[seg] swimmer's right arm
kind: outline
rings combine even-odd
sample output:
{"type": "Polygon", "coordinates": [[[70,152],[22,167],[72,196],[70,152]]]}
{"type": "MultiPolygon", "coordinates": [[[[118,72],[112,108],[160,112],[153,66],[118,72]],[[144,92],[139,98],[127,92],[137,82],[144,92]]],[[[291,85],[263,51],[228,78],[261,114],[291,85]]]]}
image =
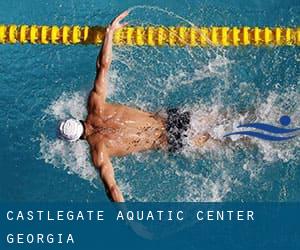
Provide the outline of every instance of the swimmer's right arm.
{"type": "Polygon", "coordinates": [[[103,144],[99,146],[98,146],[93,150],[92,155],[93,161],[95,166],[99,171],[100,177],[105,187],[107,195],[111,201],[116,202],[124,202],[124,199],[122,194],[116,182],[114,175],[114,171],[108,154],[106,148],[104,144],[103,144]]]}
{"type": "Polygon", "coordinates": [[[107,92],[107,77],[109,69],[111,64],[112,58],[112,50],[113,38],[114,32],[118,29],[125,27],[128,23],[119,23],[130,13],[127,11],[125,11],[115,18],[107,28],[106,30],[104,42],[96,61],[96,76],[94,86],[94,91],[99,95],[105,100],[107,92]]]}

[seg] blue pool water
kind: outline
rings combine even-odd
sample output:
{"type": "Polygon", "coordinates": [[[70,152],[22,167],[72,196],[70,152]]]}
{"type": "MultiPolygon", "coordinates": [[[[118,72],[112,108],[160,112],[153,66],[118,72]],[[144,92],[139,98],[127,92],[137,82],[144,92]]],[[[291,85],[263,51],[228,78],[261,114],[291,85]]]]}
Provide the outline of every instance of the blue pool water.
{"type": "MultiPolygon", "coordinates": [[[[99,48],[95,46],[80,46],[0,45],[0,122],[1,126],[0,135],[1,144],[0,157],[0,201],[102,201],[107,199],[97,175],[90,162],[86,143],[80,142],[69,145],[55,138],[56,121],[71,115],[83,119],[86,113],[85,101],[94,79],[95,61],[99,48]]],[[[116,47],[110,77],[110,91],[109,100],[143,108],[150,111],[160,111],[172,106],[179,106],[192,111],[194,117],[210,117],[210,122],[204,124],[193,121],[193,131],[209,130],[214,137],[220,138],[240,123],[254,121],[266,122],[276,125],[283,114],[291,116],[294,127],[300,127],[300,74],[299,70],[300,52],[299,47],[263,48],[178,48],[116,47]]],[[[127,200],[138,201],[300,201],[300,136],[292,140],[278,144],[253,139],[247,144],[239,142],[227,145],[210,144],[199,151],[189,147],[180,155],[171,155],[160,152],[147,152],[113,160],[117,180],[127,200]]],[[[133,25],[176,25],[281,26],[299,26],[300,16],[300,1],[250,0],[225,1],[220,0],[164,1],[107,1],[91,0],[81,1],[67,0],[45,1],[31,0],[23,1],[11,0],[0,2],[0,23],[33,24],[54,24],[105,25],[117,14],[127,8],[133,8],[128,20],[133,25]]]]}

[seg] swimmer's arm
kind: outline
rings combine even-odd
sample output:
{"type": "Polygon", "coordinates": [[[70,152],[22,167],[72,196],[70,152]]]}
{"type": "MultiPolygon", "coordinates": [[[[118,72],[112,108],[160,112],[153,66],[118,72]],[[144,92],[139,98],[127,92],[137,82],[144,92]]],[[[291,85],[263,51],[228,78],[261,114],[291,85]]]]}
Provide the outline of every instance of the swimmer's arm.
{"type": "Polygon", "coordinates": [[[112,58],[112,45],[113,33],[107,28],[103,45],[97,58],[96,65],[96,76],[94,84],[94,89],[93,89],[97,94],[101,96],[105,99],[107,94],[107,77],[109,69],[111,64],[112,58]]]}
{"type": "Polygon", "coordinates": [[[114,175],[114,171],[108,154],[105,146],[102,143],[102,145],[95,149],[92,154],[93,161],[95,166],[99,171],[100,177],[105,187],[107,195],[111,201],[116,202],[124,202],[124,199],[122,194],[116,182],[114,175]]]}
{"type": "Polygon", "coordinates": [[[125,11],[113,20],[109,26],[107,27],[104,41],[96,62],[96,76],[94,84],[94,91],[105,99],[107,94],[107,77],[108,73],[112,60],[112,50],[113,38],[114,32],[118,29],[122,28],[128,24],[126,23],[119,23],[128,15],[129,11],[125,11]]]}

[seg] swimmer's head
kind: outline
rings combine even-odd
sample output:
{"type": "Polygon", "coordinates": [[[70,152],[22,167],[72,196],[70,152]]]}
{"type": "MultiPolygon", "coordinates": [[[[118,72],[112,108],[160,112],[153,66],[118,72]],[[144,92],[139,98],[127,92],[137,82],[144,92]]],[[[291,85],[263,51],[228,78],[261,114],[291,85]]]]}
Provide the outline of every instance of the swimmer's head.
{"type": "Polygon", "coordinates": [[[61,139],[72,142],[76,141],[80,139],[84,132],[84,126],[82,122],[76,119],[70,118],[71,119],[64,120],[59,123],[58,130],[58,135],[61,139]]]}

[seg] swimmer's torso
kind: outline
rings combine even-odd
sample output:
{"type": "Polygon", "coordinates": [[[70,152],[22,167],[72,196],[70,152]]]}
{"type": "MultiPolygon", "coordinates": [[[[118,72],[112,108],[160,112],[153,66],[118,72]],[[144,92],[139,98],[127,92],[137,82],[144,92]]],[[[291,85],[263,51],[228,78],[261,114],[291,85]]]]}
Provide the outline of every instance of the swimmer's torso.
{"type": "Polygon", "coordinates": [[[92,149],[97,143],[104,143],[110,156],[121,156],[136,152],[152,149],[164,147],[166,146],[166,138],[165,123],[163,119],[153,114],[122,105],[105,103],[101,105],[93,100],[94,98],[90,95],[89,105],[88,109],[89,113],[87,117],[86,122],[91,128],[92,126],[91,133],[86,137],[92,149]]]}

